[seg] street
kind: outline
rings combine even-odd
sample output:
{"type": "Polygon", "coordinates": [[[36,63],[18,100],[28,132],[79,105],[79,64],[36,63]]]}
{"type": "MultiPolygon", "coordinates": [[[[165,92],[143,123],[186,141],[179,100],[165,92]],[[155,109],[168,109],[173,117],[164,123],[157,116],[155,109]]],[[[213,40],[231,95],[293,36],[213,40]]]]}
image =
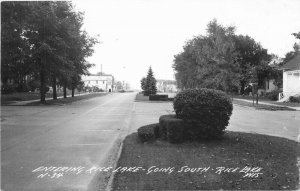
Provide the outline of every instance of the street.
{"type": "MultiPolygon", "coordinates": [[[[112,167],[122,139],[127,135],[136,131],[139,126],[157,122],[160,115],[171,114],[173,110],[172,102],[134,102],[135,93],[117,93],[76,102],[69,105],[57,106],[1,106],[1,139],[2,171],[1,175],[2,187],[4,191],[24,190],[28,191],[41,190],[88,190],[103,189],[109,178],[109,172],[92,172],[93,167],[112,167]]],[[[296,141],[299,134],[300,112],[292,111],[274,111],[256,110],[235,105],[228,130],[267,134],[283,137],[296,141]]]]}
{"type": "Polygon", "coordinates": [[[129,93],[127,94],[110,94],[105,96],[77,102],[70,105],[62,106],[38,106],[34,107],[18,106],[5,106],[1,108],[2,112],[1,152],[2,158],[2,187],[3,191],[16,190],[85,190],[90,186],[96,185],[89,185],[95,173],[85,173],[77,174],[73,173],[62,177],[52,177],[53,172],[42,178],[37,176],[46,172],[31,172],[35,169],[42,166],[49,167],[84,167],[88,169],[94,166],[106,166],[111,153],[120,141],[122,135],[126,135],[130,127],[130,121],[133,110],[135,93],[129,93]]]}

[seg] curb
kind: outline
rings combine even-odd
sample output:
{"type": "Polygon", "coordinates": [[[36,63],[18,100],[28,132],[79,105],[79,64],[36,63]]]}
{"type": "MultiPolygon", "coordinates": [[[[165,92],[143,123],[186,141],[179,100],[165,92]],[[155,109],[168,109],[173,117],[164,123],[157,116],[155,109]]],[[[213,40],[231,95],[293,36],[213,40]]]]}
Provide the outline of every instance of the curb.
{"type": "MultiPolygon", "coordinates": [[[[114,180],[114,179],[116,172],[112,171],[112,173],[109,179],[107,186],[105,190],[107,191],[111,191],[112,189],[113,184],[114,180]]],[[[123,148],[123,143],[124,139],[121,143],[120,148],[119,146],[118,154],[116,159],[116,163],[114,164],[113,169],[116,169],[117,165],[121,155],[123,148]]]]}
{"type": "MultiPolygon", "coordinates": [[[[113,165],[113,169],[116,169],[117,165],[121,155],[123,149],[124,141],[126,137],[127,135],[128,137],[129,132],[131,128],[130,127],[132,120],[132,113],[131,113],[129,121],[129,125],[127,129],[127,132],[125,136],[124,136],[119,148],[118,153],[117,155],[115,164],[113,165]]],[[[107,191],[111,191],[113,185],[116,172],[112,171],[112,173],[110,177],[109,176],[109,180],[105,190],[107,191]]],[[[135,110],[135,101],[133,105],[133,110],[135,110]]]]}

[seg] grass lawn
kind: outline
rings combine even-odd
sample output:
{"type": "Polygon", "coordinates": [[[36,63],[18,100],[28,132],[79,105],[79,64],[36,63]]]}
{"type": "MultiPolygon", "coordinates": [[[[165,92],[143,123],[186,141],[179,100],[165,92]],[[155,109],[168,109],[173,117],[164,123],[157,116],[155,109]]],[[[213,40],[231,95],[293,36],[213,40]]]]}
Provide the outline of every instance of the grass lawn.
{"type": "Polygon", "coordinates": [[[280,110],[295,111],[295,109],[289,108],[283,105],[281,106],[274,106],[262,104],[258,103],[260,104],[256,105],[256,101],[254,104],[249,102],[242,101],[233,99],[233,102],[231,103],[235,104],[249,107],[253,107],[257,109],[271,110],[276,111],[276,110],[280,110]]]}
{"type": "MultiPolygon", "coordinates": [[[[16,92],[18,93],[5,94],[1,94],[1,103],[6,103],[16,101],[24,101],[35,100],[39,100],[40,98],[40,93],[36,92],[16,92]]],[[[53,94],[51,93],[46,93],[46,98],[52,98],[53,94]]],[[[63,92],[57,92],[57,97],[63,96],[63,92]]],[[[67,91],[67,96],[69,96],[71,95],[71,91],[67,91]]],[[[75,92],[75,94],[79,94],[79,92],[75,92]]],[[[81,92],[81,94],[83,93],[85,92],[81,92]]]]}
{"type": "Polygon", "coordinates": [[[30,106],[45,105],[60,105],[69,104],[73,102],[82,100],[87,99],[88,99],[101,96],[106,95],[106,93],[90,93],[85,95],[72,97],[62,98],[55,100],[46,100],[46,102],[44,103],[42,103],[39,101],[34,102],[26,104],[26,106],[30,106]]]}
{"type": "Polygon", "coordinates": [[[189,142],[181,144],[171,144],[165,141],[157,140],[151,143],[142,143],[135,132],[125,138],[122,153],[117,165],[120,169],[116,172],[113,185],[113,190],[215,190],[219,189],[230,190],[278,190],[280,189],[293,190],[297,189],[299,182],[299,170],[297,166],[297,160],[299,160],[299,143],[282,138],[263,135],[237,132],[226,132],[222,140],[201,142],[189,142]],[[137,172],[121,171],[122,167],[141,167],[137,172]]]}
{"type": "MultiPolygon", "coordinates": [[[[4,102],[17,101],[22,101],[35,100],[40,99],[40,93],[36,92],[22,92],[18,93],[6,94],[1,94],[1,102],[6,103],[4,102]]],[[[46,93],[46,98],[50,98],[52,97],[52,93],[46,93]]],[[[60,96],[63,94],[61,92],[61,95],[58,94],[58,96],[60,96]]]]}
{"type": "Polygon", "coordinates": [[[142,94],[137,94],[135,100],[136,101],[149,101],[149,96],[145,96],[142,94]]]}

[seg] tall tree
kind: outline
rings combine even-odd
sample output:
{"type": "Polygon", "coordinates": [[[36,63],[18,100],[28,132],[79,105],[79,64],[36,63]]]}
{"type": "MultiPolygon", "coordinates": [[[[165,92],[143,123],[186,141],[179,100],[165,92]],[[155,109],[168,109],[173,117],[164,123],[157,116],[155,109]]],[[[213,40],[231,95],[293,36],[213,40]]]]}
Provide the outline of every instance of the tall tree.
{"type": "Polygon", "coordinates": [[[173,67],[176,73],[175,76],[178,84],[182,89],[189,88],[204,88],[218,89],[227,92],[237,92],[239,88],[242,93],[249,80],[254,76],[253,72],[253,68],[258,70],[262,68],[255,68],[258,66],[266,65],[269,58],[267,50],[263,48],[251,38],[247,36],[235,35],[235,27],[225,27],[221,25],[215,20],[212,20],[207,26],[207,34],[204,36],[200,35],[193,38],[184,45],[183,52],[175,56],[173,67]]]}
{"type": "Polygon", "coordinates": [[[153,73],[151,66],[149,68],[145,82],[145,86],[144,95],[156,94],[157,90],[156,85],[156,80],[153,73]]]}
{"type": "Polygon", "coordinates": [[[232,91],[238,84],[238,68],[235,59],[236,53],[233,39],[234,31],[234,27],[224,27],[213,20],[207,25],[207,36],[198,36],[187,42],[184,47],[184,51],[178,55],[175,56],[173,67],[176,72],[175,76],[179,85],[183,88],[201,88],[203,87],[215,89],[219,89],[225,91],[232,91]]]}
{"type": "MultiPolygon", "coordinates": [[[[64,88],[64,93],[66,96],[66,88],[74,89],[77,85],[80,85],[80,75],[87,73],[88,68],[93,66],[86,61],[86,57],[91,56],[93,52],[93,46],[97,43],[96,39],[88,36],[86,32],[81,29],[83,22],[83,16],[81,12],[76,12],[70,2],[62,1],[56,2],[45,1],[41,2],[5,2],[1,8],[8,15],[5,19],[5,26],[2,30],[4,43],[2,49],[15,51],[14,55],[19,55],[20,58],[13,60],[9,58],[13,53],[6,51],[2,59],[4,71],[12,71],[13,68],[21,68],[17,65],[21,62],[24,67],[24,71],[30,71],[30,73],[24,73],[23,76],[30,74],[40,79],[40,85],[41,101],[45,101],[45,86],[51,84],[54,88],[53,98],[56,99],[56,84],[61,84],[64,88]],[[10,31],[17,31],[14,36],[18,43],[14,43],[14,38],[9,36],[10,31]],[[10,23],[14,20],[14,14],[18,20],[14,26],[10,23]],[[11,49],[6,48],[11,45],[11,49]],[[19,53],[21,49],[22,54],[19,53]],[[27,62],[28,64],[23,64],[27,62]]],[[[13,72],[8,72],[12,75],[3,76],[2,81],[6,81],[13,76],[13,72]]]]}
{"type": "Polygon", "coordinates": [[[294,35],[296,39],[300,39],[300,32],[296,33],[293,33],[293,35],[294,35]]]}
{"type": "MultiPolygon", "coordinates": [[[[289,60],[293,59],[295,55],[300,53],[300,43],[297,44],[296,42],[293,47],[294,50],[287,53],[286,54],[284,59],[283,64],[288,62],[289,60]]],[[[294,36],[295,36],[296,39],[300,39],[300,32],[296,33],[291,34],[294,36]]]]}
{"type": "Polygon", "coordinates": [[[30,11],[28,7],[28,2],[1,2],[1,41],[1,78],[2,86],[5,88],[7,85],[8,80],[13,80],[19,91],[26,90],[22,87],[24,87],[24,82],[26,75],[29,75],[33,73],[33,63],[31,59],[30,46],[27,39],[24,34],[28,27],[27,22],[30,11]]]}
{"type": "Polygon", "coordinates": [[[240,79],[239,77],[240,85],[240,93],[244,95],[244,90],[247,85],[249,84],[251,79],[255,81],[260,81],[261,84],[263,79],[263,75],[256,75],[258,74],[256,73],[252,73],[260,70],[261,74],[265,72],[270,57],[268,54],[266,49],[262,48],[260,44],[255,41],[255,40],[248,36],[239,35],[234,37],[235,45],[237,53],[236,62],[238,63],[240,71],[240,79]],[[260,79],[259,80],[256,78],[260,77],[260,79]]]}

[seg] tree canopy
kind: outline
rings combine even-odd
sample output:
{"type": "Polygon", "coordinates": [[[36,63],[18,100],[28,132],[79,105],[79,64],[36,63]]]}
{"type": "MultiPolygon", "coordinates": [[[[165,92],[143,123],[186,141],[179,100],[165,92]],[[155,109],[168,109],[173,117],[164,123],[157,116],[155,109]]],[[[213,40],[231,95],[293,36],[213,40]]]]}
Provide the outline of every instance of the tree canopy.
{"type": "MultiPolygon", "coordinates": [[[[67,87],[73,90],[76,86],[81,84],[80,75],[87,74],[88,70],[92,65],[86,61],[87,57],[92,55],[93,51],[93,46],[98,42],[96,38],[90,37],[86,32],[82,30],[83,18],[83,14],[74,10],[72,3],[65,1],[34,1],[32,2],[2,2],[1,10],[3,23],[1,28],[2,52],[1,62],[2,72],[5,71],[5,74],[1,76],[2,83],[6,86],[8,79],[13,79],[18,86],[24,86],[26,77],[35,80],[39,80],[41,96],[41,101],[45,101],[45,87],[50,85],[56,90],[57,83],[66,89],[67,87]]],[[[55,90],[52,98],[56,99],[56,92],[55,90]]]]}
{"type": "Polygon", "coordinates": [[[181,53],[175,55],[173,66],[176,79],[180,88],[184,89],[191,88],[208,88],[221,90],[227,92],[237,91],[240,89],[242,93],[244,89],[251,81],[262,81],[262,76],[256,74],[264,72],[262,68],[267,67],[270,56],[264,48],[252,38],[248,36],[238,35],[235,34],[235,27],[224,27],[215,20],[212,20],[207,26],[207,34],[197,36],[186,42],[181,53]]]}

